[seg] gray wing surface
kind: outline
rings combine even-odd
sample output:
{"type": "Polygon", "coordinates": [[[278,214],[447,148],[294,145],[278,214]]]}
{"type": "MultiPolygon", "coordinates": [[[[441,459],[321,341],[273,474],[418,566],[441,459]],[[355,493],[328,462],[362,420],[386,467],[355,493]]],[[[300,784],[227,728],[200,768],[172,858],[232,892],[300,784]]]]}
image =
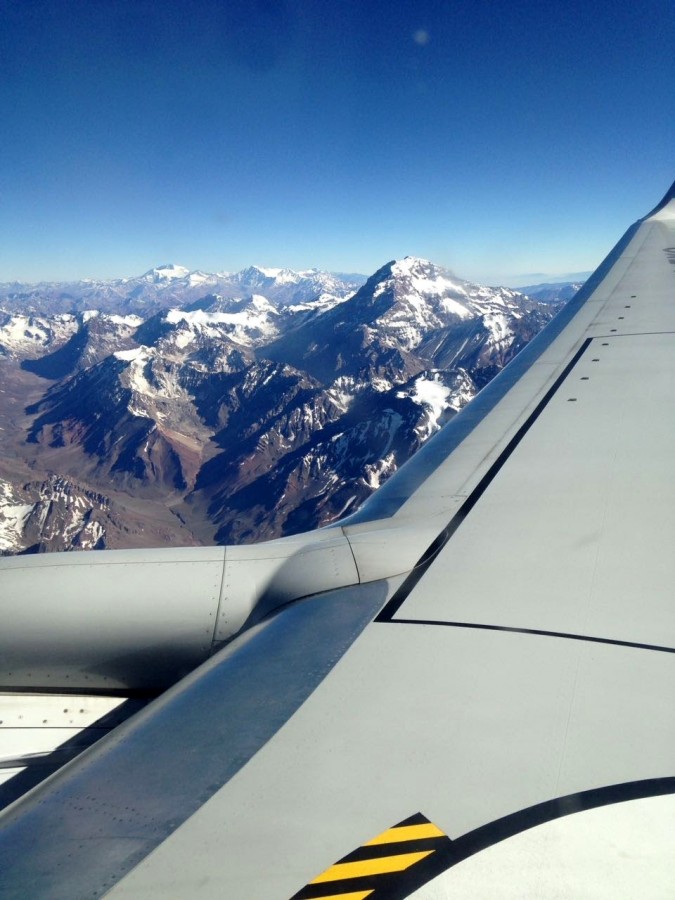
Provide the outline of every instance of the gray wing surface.
{"type": "Polygon", "coordinates": [[[658,208],[631,228],[576,299],[513,363],[356,514],[338,525],[354,559],[359,581],[286,604],[258,620],[139,713],[0,815],[0,896],[5,897],[224,897],[230,900],[432,900],[460,896],[579,896],[559,880],[569,876],[572,850],[583,857],[580,870],[585,896],[615,896],[614,869],[628,857],[643,896],[675,896],[675,715],[671,698],[675,677],[675,480],[675,193],[672,189],[658,208]],[[555,830],[575,820],[582,824],[581,840],[555,830]],[[556,880],[550,895],[539,877],[546,871],[556,880]],[[513,851],[511,861],[500,861],[501,847],[513,851]]]}

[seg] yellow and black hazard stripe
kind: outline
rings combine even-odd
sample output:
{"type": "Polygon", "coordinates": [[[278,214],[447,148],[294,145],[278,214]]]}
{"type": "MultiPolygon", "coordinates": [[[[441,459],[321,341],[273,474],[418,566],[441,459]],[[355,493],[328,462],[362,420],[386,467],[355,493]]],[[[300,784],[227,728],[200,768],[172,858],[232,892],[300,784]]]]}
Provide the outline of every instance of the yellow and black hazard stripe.
{"type": "Polygon", "coordinates": [[[435,857],[445,857],[451,841],[440,829],[421,814],[417,814],[381,833],[324,871],[290,899],[293,900],[383,900],[402,900],[445,867],[435,864],[435,857]]]}

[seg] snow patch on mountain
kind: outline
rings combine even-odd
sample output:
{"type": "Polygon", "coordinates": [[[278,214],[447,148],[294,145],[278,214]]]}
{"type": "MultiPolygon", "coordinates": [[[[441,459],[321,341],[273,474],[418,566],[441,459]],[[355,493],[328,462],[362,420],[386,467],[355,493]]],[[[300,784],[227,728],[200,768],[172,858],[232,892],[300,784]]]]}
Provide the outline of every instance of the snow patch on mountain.
{"type": "MultiPolygon", "coordinates": [[[[232,341],[247,346],[265,339],[270,339],[276,335],[278,312],[264,296],[254,295],[248,301],[238,303],[242,308],[235,312],[211,311],[207,309],[171,309],[166,313],[165,320],[168,324],[175,325],[184,324],[195,333],[201,332],[210,337],[221,337],[223,330],[232,341]]],[[[192,340],[183,335],[179,346],[185,347],[192,340]]]]}
{"type": "Polygon", "coordinates": [[[147,359],[147,348],[142,346],[140,347],[122,351],[116,351],[113,355],[115,358],[123,361],[133,361],[140,358],[147,359]]]}
{"type": "Polygon", "coordinates": [[[483,321],[486,327],[490,332],[495,344],[500,345],[510,342],[514,336],[514,332],[510,325],[508,316],[503,313],[493,312],[488,312],[483,317],[483,321]]]}
{"type": "Polygon", "coordinates": [[[342,412],[346,412],[350,408],[354,401],[355,395],[353,391],[341,389],[338,381],[331,388],[327,389],[326,394],[329,399],[331,399],[342,412]]]}
{"type": "Polygon", "coordinates": [[[140,326],[144,320],[139,315],[131,314],[125,316],[114,314],[103,314],[103,318],[107,321],[113,324],[121,327],[136,328],[140,326]]]}
{"type": "Polygon", "coordinates": [[[133,398],[127,408],[133,416],[146,418],[150,417],[142,402],[144,398],[153,396],[158,392],[148,380],[145,373],[146,366],[153,356],[153,352],[147,347],[143,346],[126,351],[118,351],[114,355],[117,359],[130,363],[126,370],[124,379],[133,393],[133,398]]]}
{"type": "Polygon", "coordinates": [[[183,350],[191,344],[195,342],[197,336],[195,332],[189,328],[184,328],[176,333],[174,339],[174,343],[177,349],[183,350]]]}
{"type": "Polygon", "coordinates": [[[144,280],[150,281],[155,284],[185,278],[191,274],[189,268],[174,264],[164,264],[148,271],[142,276],[144,280]]]}
{"type": "Polygon", "coordinates": [[[8,315],[0,312],[0,345],[7,353],[24,355],[43,351],[52,345],[59,343],[63,343],[77,331],[78,325],[76,317],[69,314],[61,314],[50,317],[19,315],[8,315]]]}
{"type": "Polygon", "coordinates": [[[250,269],[257,271],[267,278],[278,280],[283,279],[287,280],[288,278],[289,270],[281,268],[265,267],[255,265],[250,269]]]}
{"type": "Polygon", "coordinates": [[[379,393],[384,393],[388,391],[392,388],[392,382],[384,377],[376,376],[372,376],[370,383],[370,387],[375,391],[379,393]]]}
{"type": "Polygon", "coordinates": [[[213,279],[213,276],[203,272],[199,271],[195,271],[193,272],[189,272],[188,279],[190,286],[197,286],[209,282],[213,279]]]}
{"type": "Polygon", "coordinates": [[[393,264],[391,271],[393,277],[405,278],[412,291],[408,298],[417,308],[421,308],[421,296],[438,296],[441,300],[441,304],[446,311],[462,318],[471,317],[471,311],[455,299],[446,296],[450,293],[460,293],[466,295],[466,291],[461,287],[461,283],[455,279],[451,279],[430,261],[413,257],[407,257],[393,264]]]}
{"type": "Polygon", "coordinates": [[[396,464],[394,454],[389,451],[383,458],[372,464],[366,464],[364,467],[364,480],[367,486],[372,490],[378,489],[381,485],[396,469],[396,464]]]}
{"type": "Polygon", "coordinates": [[[438,421],[443,412],[448,408],[448,400],[451,393],[450,389],[440,381],[440,377],[436,376],[432,379],[421,377],[416,380],[412,397],[413,401],[429,408],[429,432],[436,430],[439,426],[438,421]]]}
{"type": "Polygon", "coordinates": [[[88,550],[93,549],[102,541],[105,536],[105,528],[102,523],[95,520],[84,521],[84,516],[83,521],[78,534],[78,545],[81,550],[88,550]]]}
{"type": "Polygon", "coordinates": [[[26,521],[34,509],[34,504],[22,503],[10,483],[0,478],[0,551],[15,551],[22,548],[21,539],[26,521]]]}
{"type": "Polygon", "coordinates": [[[286,268],[264,267],[255,265],[246,270],[251,276],[257,273],[262,274],[265,278],[274,280],[278,284],[296,284],[302,280],[314,278],[325,274],[316,269],[304,270],[297,271],[286,268]]]}
{"type": "Polygon", "coordinates": [[[385,410],[382,416],[381,423],[381,427],[387,434],[387,443],[380,457],[385,457],[389,452],[397,433],[403,422],[403,418],[399,413],[392,410],[385,410]]]}
{"type": "Polygon", "coordinates": [[[87,550],[103,546],[106,530],[104,523],[110,507],[108,498],[95,492],[82,488],[65,478],[51,474],[45,481],[25,484],[20,489],[0,477],[0,553],[17,553],[29,548],[42,551],[69,550],[78,549],[87,550]]]}

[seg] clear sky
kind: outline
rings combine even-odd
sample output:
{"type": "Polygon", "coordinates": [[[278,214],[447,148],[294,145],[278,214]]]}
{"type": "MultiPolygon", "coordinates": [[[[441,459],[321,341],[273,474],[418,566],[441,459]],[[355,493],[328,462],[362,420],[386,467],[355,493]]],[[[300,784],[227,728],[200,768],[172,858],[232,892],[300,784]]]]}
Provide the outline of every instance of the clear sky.
{"type": "Polygon", "coordinates": [[[396,2],[363,0],[0,0],[0,95],[3,113],[0,146],[0,281],[135,275],[166,261],[210,271],[233,271],[252,264],[370,273],[390,259],[409,254],[426,257],[470,279],[515,283],[594,268],[629,224],[656,204],[675,178],[675,4],[670,0],[427,0],[396,2]]]}

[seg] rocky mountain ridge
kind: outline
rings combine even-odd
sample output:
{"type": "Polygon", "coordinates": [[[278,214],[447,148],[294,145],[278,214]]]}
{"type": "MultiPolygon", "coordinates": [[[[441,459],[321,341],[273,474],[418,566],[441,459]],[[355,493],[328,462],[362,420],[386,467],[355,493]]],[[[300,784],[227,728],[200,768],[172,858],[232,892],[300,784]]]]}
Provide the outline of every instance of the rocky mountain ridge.
{"type": "Polygon", "coordinates": [[[287,269],[275,269],[253,266],[236,273],[207,273],[170,263],[156,267],[137,277],[103,280],[86,279],[74,282],[0,283],[0,309],[16,314],[50,316],[60,313],[76,313],[91,309],[99,312],[126,315],[135,313],[146,317],[159,310],[187,304],[210,294],[231,298],[244,298],[258,292],[279,307],[295,304],[325,302],[347,298],[365,279],[358,276],[338,276],[315,269],[298,272],[287,269]]]}
{"type": "Polygon", "coordinates": [[[315,527],[353,510],[487,383],[552,316],[558,305],[529,298],[513,290],[471,284],[426,260],[408,258],[387,263],[359,287],[321,274],[252,268],[228,277],[229,293],[211,292],[211,285],[178,266],[161,266],[132,281],[150,292],[139,291],[135,301],[147,303],[143,314],[130,312],[129,295],[111,301],[120,285],[96,286],[106,309],[62,309],[45,315],[46,298],[29,300],[31,312],[0,293],[0,366],[11,389],[0,397],[0,553],[259,540],[315,527]]]}

